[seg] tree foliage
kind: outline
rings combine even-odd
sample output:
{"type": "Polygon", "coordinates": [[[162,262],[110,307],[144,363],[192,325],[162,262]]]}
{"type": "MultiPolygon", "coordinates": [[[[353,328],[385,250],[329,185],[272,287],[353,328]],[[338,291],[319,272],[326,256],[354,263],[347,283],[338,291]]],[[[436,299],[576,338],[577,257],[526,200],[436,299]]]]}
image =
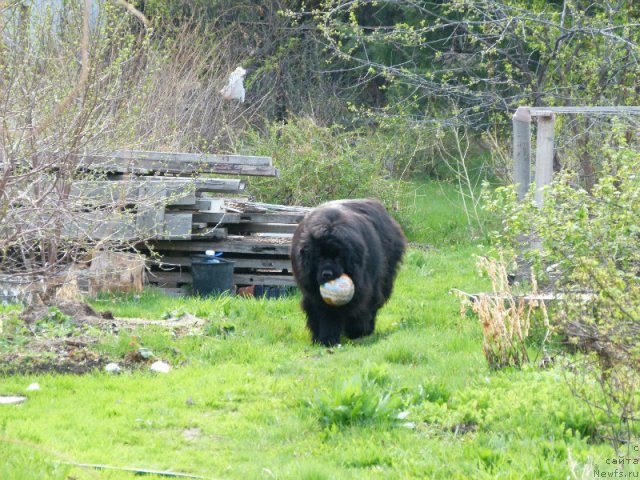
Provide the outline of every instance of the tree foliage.
{"type": "Polygon", "coordinates": [[[210,43],[210,48],[223,50],[237,63],[228,65],[230,73],[238,64],[249,70],[246,81],[247,91],[247,102],[243,115],[252,125],[286,120],[291,116],[307,116],[324,125],[341,122],[347,112],[345,99],[355,94],[347,92],[345,79],[342,75],[327,73],[326,68],[332,57],[319,40],[321,36],[310,20],[297,21],[284,13],[288,11],[299,11],[303,2],[296,0],[219,0],[215,1],[199,0],[188,2],[177,0],[146,0],[143,6],[144,11],[161,31],[165,41],[173,36],[178,29],[188,26],[197,32],[200,39],[210,43]]]}
{"type": "Polygon", "coordinates": [[[640,13],[632,1],[607,0],[603,2],[578,1],[458,0],[447,2],[381,1],[359,1],[329,0],[312,12],[328,46],[340,57],[351,62],[364,81],[379,82],[391,111],[399,104],[410,104],[417,118],[426,119],[435,113],[451,117],[448,112],[452,104],[457,106],[456,119],[464,123],[484,124],[493,119],[492,114],[508,111],[519,105],[574,105],[587,104],[620,105],[637,104],[639,92],[635,80],[639,72],[640,13]]]}
{"type": "Polygon", "coordinates": [[[127,16],[114,6],[105,6],[100,17],[92,22],[89,2],[58,8],[50,5],[40,10],[30,4],[16,2],[2,12],[3,27],[0,32],[0,223],[2,230],[0,237],[1,269],[33,274],[49,274],[82,249],[81,245],[70,240],[63,232],[72,225],[82,228],[75,213],[81,212],[81,203],[73,199],[71,184],[79,172],[78,153],[113,149],[114,142],[131,143],[135,135],[135,117],[129,112],[140,105],[139,87],[144,90],[145,53],[148,47],[148,33],[138,27],[137,20],[127,16]]]}
{"type": "MultiPolygon", "coordinates": [[[[12,2],[0,14],[0,271],[21,274],[33,279],[51,276],[68,265],[68,261],[85,256],[88,248],[115,246],[125,248],[129,245],[116,235],[96,236],[95,225],[111,222],[130,221],[134,211],[118,194],[102,202],[77,187],[78,182],[92,182],[102,178],[83,169],[82,156],[126,149],[194,150],[210,141],[227,146],[233,139],[224,138],[219,132],[232,131],[237,118],[216,93],[226,73],[226,60],[220,48],[205,55],[200,41],[184,26],[176,30],[173,41],[162,44],[144,17],[134,15],[115,2],[105,2],[95,11],[88,2],[47,2],[42,9],[32,2],[12,2]],[[202,66],[213,59],[213,65],[202,66]]],[[[150,208],[161,204],[157,194],[144,199],[136,208],[150,208]]]]}
{"type": "Polygon", "coordinates": [[[571,174],[561,175],[545,192],[544,206],[537,208],[530,196],[521,203],[516,203],[513,188],[499,188],[489,205],[504,219],[504,231],[497,237],[499,245],[517,255],[525,255],[533,265],[542,282],[553,287],[553,291],[563,299],[555,306],[553,317],[557,331],[583,355],[571,358],[568,372],[577,394],[590,401],[593,406],[606,412],[611,420],[609,435],[614,441],[625,443],[638,435],[640,415],[640,342],[640,289],[637,278],[640,265],[640,232],[636,221],[640,213],[640,178],[637,173],[640,168],[640,153],[623,147],[609,152],[600,178],[590,193],[577,187],[571,174]],[[597,385],[603,394],[599,401],[594,401],[590,391],[597,385]],[[534,248],[526,248],[521,243],[523,238],[534,239],[534,248]]]}

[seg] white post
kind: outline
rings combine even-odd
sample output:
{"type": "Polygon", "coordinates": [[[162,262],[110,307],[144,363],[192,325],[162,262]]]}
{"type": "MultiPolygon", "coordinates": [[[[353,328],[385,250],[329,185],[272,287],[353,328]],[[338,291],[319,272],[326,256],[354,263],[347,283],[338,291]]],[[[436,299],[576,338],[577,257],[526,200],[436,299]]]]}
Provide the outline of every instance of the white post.
{"type": "Polygon", "coordinates": [[[513,130],[513,147],[512,152],[514,165],[513,175],[513,179],[517,189],[517,197],[519,201],[525,196],[529,189],[531,181],[531,115],[528,107],[518,107],[512,118],[513,130]]]}
{"type": "Polygon", "coordinates": [[[554,114],[551,112],[541,112],[538,116],[538,122],[536,146],[535,181],[536,186],[535,199],[536,205],[540,207],[543,205],[543,188],[547,185],[551,183],[553,175],[554,137],[554,114]]]}

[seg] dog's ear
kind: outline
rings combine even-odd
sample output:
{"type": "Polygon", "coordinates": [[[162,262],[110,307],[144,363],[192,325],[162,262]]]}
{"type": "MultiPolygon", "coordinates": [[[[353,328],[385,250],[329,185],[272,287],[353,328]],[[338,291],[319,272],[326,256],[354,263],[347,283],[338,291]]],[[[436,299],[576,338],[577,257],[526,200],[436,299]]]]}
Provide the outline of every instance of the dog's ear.
{"type": "Polygon", "coordinates": [[[366,245],[359,239],[352,238],[348,248],[344,255],[345,265],[345,270],[353,276],[360,278],[362,277],[362,271],[365,261],[365,255],[367,251],[366,245]]]}
{"type": "Polygon", "coordinates": [[[312,253],[312,250],[310,245],[305,243],[302,247],[299,252],[299,254],[301,261],[305,264],[309,264],[312,253]]]}

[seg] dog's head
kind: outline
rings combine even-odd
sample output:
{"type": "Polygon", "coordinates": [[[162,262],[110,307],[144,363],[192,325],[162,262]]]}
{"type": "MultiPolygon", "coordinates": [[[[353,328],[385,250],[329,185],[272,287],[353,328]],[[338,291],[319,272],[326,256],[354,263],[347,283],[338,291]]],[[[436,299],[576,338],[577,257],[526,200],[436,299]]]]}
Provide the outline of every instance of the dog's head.
{"type": "Polygon", "coordinates": [[[349,216],[340,210],[332,209],[326,209],[304,220],[298,239],[294,243],[297,247],[297,251],[292,254],[296,259],[298,273],[303,275],[309,282],[313,282],[318,286],[346,274],[353,278],[357,278],[365,248],[360,237],[353,228],[353,224],[349,222],[349,216]]]}
{"type": "Polygon", "coordinates": [[[313,262],[315,265],[315,276],[316,282],[320,285],[337,278],[345,273],[345,260],[340,252],[333,249],[321,246],[317,250],[317,255],[313,262]]]}

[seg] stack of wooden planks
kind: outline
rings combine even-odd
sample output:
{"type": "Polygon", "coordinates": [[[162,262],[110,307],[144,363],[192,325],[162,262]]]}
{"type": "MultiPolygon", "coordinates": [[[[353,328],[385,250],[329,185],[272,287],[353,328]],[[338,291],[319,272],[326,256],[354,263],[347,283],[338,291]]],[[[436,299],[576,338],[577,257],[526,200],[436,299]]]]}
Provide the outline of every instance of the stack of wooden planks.
{"type": "Polygon", "coordinates": [[[234,284],[238,286],[255,285],[281,287],[294,285],[289,258],[290,243],[293,231],[309,209],[255,203],[244,193],[245,185],[241,179],[218,178],[213,175],[262,176],[278,176],[270,157],[128,151],[122,151],[101,155],[83,156],[80,160],[81,168],[98,173],[100,180],[84,181],[74,184],[70,195],[93,202],[84,217],[80,213],[72,229],[78,234],[89,235],[96,240],[107,238],[138,242],[138,248],[149,256],[148,282],[171,291],[191,283],[191,255],[213,250],[225,259],[234,261],[234,284]],[[121,217],[96,222],[96,212],[101,204],[111,205],[115,202],[127,207],[121,217]]]}

